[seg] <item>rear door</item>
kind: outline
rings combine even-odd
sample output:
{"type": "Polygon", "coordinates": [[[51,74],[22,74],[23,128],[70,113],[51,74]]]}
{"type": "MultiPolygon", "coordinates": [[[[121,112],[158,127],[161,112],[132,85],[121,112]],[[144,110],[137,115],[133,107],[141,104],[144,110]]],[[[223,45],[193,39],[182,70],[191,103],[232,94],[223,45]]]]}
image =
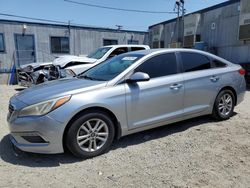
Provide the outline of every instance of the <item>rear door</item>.
{"type": "Polygon", "coordinates": [[[183,80],[182,76],[178,68],[175,53],[167,53],[158,55],[147,60],[136,68],[134,72],[142,72],[147,73],[150,77],[149,81],[133,83],[126,83],[125,87],[126,89],[126,100],[127,114],[129,129],[139,128],[145,126],[151,125],[164,122],[171,119],[181,117],[183,112],[183,97],[184,93],[183,80]]]}
{"type": "Polygon", "coordinates": [[[178,54],[181,60],[183,68],[183,76],[185,88],[184,101],[184,114],[189,114],[198,113],[204,111],[209,110],[209,108],[213,106],[215,97],[217,95],[220,84],[220,76],[219,71],[213,68],[210,58],[202,54],[191,52],[180,52],[178,54]]]}

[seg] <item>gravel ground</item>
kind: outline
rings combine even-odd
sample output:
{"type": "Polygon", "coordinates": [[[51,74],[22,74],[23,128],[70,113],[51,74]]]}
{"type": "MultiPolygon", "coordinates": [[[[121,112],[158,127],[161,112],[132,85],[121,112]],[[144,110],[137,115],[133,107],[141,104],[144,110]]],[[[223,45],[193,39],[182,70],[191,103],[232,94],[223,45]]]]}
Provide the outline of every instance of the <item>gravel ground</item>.
{"type": "Polygon", "coordinates": [[[222,122],[216,122],[209,117],[201,117],[132,135],[123,138],[118,142],[114,144],[110,152],[96,158],[85,160],[80,160],[67,153],[56,155],[44,155],[25,153],[14,153],[9,142],[8,135],[8,131],[6,119],[9,97],[18,92],[19,86],[6,86],[0,85],[0,141],[0,187],[84,187],[88,188],[101,187],[212,187],[216,187],[220,188],[225,187],[250,187],[250,91],[247,92],[243,103],[236,107],[234,116],[229,120],[222,122]]]}

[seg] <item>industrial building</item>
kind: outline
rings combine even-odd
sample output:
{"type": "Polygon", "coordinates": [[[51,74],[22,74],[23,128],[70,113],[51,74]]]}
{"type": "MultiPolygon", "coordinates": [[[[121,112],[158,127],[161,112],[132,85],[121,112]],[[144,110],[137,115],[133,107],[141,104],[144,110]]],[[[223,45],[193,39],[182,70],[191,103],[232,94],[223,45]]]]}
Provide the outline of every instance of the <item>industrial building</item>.
{"type": "Polygon", "coordinates": [[[244,64],[250,63],[250,0],[230,0],[214,6],[185,15],[183,19],[180,15],[179,22],[177,18],[153,25],[149,27],[149,43],[152,47],[157,48],[180,47],[201,49],[215,54],[235,63],[244,64]]]}
{"type": "Polygon", "coordinates": [[[68,25],[16,21],[4,20],[0,20],[0,84],[5,84],[9,82],[9,73],[14,70],[14,65],[20,65],[32,62],[45,62],[53,60],[55,57],[66,54],[79,55],[89,54],[93,50],[103,45],[116,44],[148,44],[153,48],[173,48],[177,47],[194,48],[207,51],[217,55],[235,63],[243,65],[250,77],[250,0],[230,0],[186,15],[182,17],[169,20],[153,25],[149,27],[149,32],[129,31],[103,28],[68,25]]]}
{"type": "Polygon", "coordinates": [[[61,55],[83,55],[88,54],[95,49],[103,45],[124,44],[148,44],[147,38],[148,40],[147,32],[133,31],[122,30],[103,28],[78,26],[72,25],[65,25],[42,23],[26,22],[20,21],[0,20],[0,84],[7,84],[9,81],[11,72],[15,71],[15,66],[21,65],[34,62],[48,62],[61,55]]]}

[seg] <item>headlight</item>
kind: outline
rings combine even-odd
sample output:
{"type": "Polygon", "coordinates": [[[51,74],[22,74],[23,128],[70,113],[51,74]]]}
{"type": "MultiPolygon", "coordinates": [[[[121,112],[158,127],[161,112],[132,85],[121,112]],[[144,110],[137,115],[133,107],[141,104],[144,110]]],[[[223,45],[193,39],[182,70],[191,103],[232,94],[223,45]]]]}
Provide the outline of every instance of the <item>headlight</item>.
{"type": "Polygon", "coordinates": [[[67,75],[66,70],[64,69],[60,69],[60,74],[61,78],[65,78],[67,75]]]}
{"type": "Polygon", "coordinates": [[[61,106],[70,100],[71,96],[66,96],[64,97],[63,97],[46,101],[29,106],[24,108],[20,111],[18,115],[19,117],[28,116],[39,116],[44,115],[52,111],[61,106]]]}

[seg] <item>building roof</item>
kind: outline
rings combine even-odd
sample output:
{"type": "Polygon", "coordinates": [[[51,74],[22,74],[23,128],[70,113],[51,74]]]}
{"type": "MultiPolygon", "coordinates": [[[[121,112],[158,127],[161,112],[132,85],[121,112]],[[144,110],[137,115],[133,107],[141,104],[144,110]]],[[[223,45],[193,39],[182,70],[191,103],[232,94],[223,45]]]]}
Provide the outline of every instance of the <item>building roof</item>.
{"type": "MultiPolygon", "coordinates": [[[[186,16],[192,14],[196,14],[201,13],[199,14],[203,13],[213,10],[223,7],[233,4],[240,2],[240,0],[229,0],[227,1],[222,3],[209,7],[208,7],[204,9],[199,10],[185,15],[186,16]]],[[[162,22],[149,26],[149,29],[155,26],[163,24],[167,24],[173,22],[177,20],[177,18],[175,18],[162,22]]]]}
{"type": "Polygon", "coordinates": [[[145,31],[141,31],[125,30],[120,30],[109,28],[99,27],[87,26],[77,25],[71,24],[73,25],[61,24],[54,24],[50,23],[36,22],[24,21],[14,20],[0,19],[0,25],[1,23],[10,24],[25,24],[37,26],[54,27],[69,28],[69,27],[73,29],[77,29],[94,30],[110,32],[124,32],[133,33],[144,34],[149,33],[145,31]]]}

